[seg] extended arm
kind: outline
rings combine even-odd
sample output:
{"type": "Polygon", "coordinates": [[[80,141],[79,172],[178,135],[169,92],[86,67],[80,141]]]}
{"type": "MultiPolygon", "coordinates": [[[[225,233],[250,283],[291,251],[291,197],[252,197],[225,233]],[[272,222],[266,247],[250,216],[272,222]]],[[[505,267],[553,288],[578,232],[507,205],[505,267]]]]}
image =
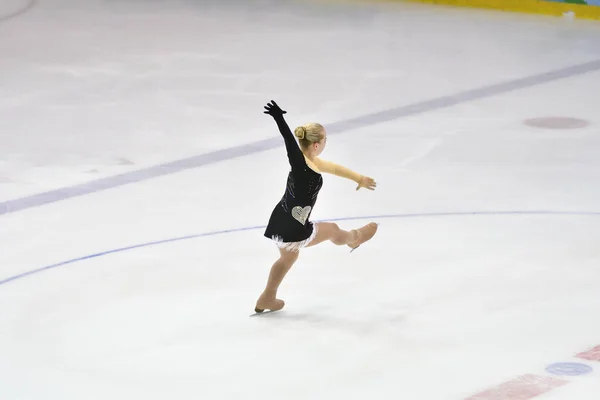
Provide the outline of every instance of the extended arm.
{"type": "Polygon", "coordinates": [[[348,168],[334,163],[330,161],[323,160],[317,157],[312,160],[319,170],[323,172],[328,173],[351,180],[358,183],[357,190],[361,187],[365,187],[371,190],[376,186],[375,181],[371,178],[362,175],[348,168]]]}
{"type": "Polygon", "coordinates": [[[293,170],[300,169],[306,166],[304,156],[295,138],[283,116],[287,112],[280,109],[278,105],[272,100],[265,108],[265,112],[273,117],[284,140],[290,165],[293,170]]]}
{"type": "Polygon", "coordinates": [[[305,164],[304,156],[295,138],[283,116],[275,116],[274,119],[284,140],[289,161],[290,164],[293,170],[294,169],[304,168],[305,164]]]}
{"type": "Polygon", "coordinates": [[[313,161],[320,171],[342,177],[353,181],[359,183],[362,176],[346,167],[336,164],[330,161],[328,161],[315,157],[313,161]]]}

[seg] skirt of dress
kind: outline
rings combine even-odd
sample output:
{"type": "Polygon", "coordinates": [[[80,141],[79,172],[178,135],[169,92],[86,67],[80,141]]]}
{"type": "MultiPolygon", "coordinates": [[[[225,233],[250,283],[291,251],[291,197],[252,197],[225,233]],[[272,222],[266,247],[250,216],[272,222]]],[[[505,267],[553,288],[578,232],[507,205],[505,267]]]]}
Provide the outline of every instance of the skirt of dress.
{"type": "Polygon", "coordinates": [[[318,229],[318,224],[316,223],[310,222],[313,229],[311,235],[306,239],[301,241],[293,242],[284,242],[281,237],[276,236],[276,235],[271,238],[279,248],[287,250],[287,251],[296,252],[305,247],[312,242],[312,241],[316,236],[318,229]]]}

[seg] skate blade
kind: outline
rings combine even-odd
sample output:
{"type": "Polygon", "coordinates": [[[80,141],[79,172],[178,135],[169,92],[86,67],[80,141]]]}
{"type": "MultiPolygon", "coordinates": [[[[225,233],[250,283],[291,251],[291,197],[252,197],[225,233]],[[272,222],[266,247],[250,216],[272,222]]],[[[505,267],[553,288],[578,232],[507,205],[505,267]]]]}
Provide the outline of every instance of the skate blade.
{"type": "Polygon", "coordinates": [[[257,311],[254,313],[249,315],[250,317],[259,316],[276,312],[281,310],[270,310],[266,311],[257,311]]]}

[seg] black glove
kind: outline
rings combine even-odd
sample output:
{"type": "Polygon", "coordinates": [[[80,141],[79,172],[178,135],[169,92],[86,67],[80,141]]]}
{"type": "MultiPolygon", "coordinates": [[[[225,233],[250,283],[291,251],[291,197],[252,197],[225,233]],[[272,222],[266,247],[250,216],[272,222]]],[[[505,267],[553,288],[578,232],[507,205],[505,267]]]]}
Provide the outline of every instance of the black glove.
{"type": "Polygon", "coordinates": [[[280,117],[281,117],[288,112],[283,110],[275,103],[276,102],[272,100],[264,107],[266,111],[263,113],[268,114],[275,118],[280,117]]]}

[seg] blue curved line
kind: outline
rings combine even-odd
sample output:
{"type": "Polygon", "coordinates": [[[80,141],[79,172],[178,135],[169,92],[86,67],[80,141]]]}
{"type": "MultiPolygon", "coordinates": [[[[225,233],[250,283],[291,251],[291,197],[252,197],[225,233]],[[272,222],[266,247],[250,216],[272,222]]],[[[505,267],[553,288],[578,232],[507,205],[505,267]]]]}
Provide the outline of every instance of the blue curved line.
{"type": "MultiPolygon", "coordinates": [[[[167,243],[223,234],[253,230],[264,229],[266,226],[253,226],[249,227],[236,228],[183,236],[118,248],[93,254],[72,259],[58,263],[46,266],[10,277],[0,281],[1,285],[35,274],[62,266],[115,253],[122,252],[144,247],[148,247],[167,243]]],[[[409,218],[437,217],[458,216],[506,215],[567,215],[590,216],[600,216],[600,212],[579,212],[557,211],[477,211],[473,212],[447,212],[427,213],[379,215],[355,217],[344,217],[322,220],[331,222],[355,220],[374,219],[409,218]]]]}

